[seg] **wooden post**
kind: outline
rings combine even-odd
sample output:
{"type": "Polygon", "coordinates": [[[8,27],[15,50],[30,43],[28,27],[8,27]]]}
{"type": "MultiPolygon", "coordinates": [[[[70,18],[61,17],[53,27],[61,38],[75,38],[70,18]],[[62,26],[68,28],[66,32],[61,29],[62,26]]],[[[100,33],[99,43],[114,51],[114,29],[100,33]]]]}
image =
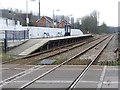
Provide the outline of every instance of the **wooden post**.
{"type": "Polygon", "coordinates": [[[114,52],[116,53],[116,60],[119,60],[119,49],[117,47],[114,52]]]}

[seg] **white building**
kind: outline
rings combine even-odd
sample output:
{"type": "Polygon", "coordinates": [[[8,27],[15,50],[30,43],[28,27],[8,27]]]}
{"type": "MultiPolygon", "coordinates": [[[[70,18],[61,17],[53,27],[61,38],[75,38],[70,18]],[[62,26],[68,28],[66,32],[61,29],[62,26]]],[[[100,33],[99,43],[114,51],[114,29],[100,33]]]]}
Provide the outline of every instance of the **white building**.
{"type": "MultiPolygon", "coordinates": [[[[13,20],[12,20],[5,18],[0,17],[0,39],[6,38],[5,37],[5,31],[7,30],[8,33],[6,34],[10,34],[8,36],[11,40],[14,36],[15,39],[24,38],[24,34],[28,36],[27,37],[32,38],[36,38],[51,37],[64,36],[65,32],[64,28],[53,28],[39,27],[24,27],[21,25],[20,24],[19,20],[18,22],[17,20],[17,25],[15,25],[15,21],[13,20]]],[[[71,29],[71,35],[83,35],[82,31],[78,29],[71,29]]]]}
{"type": "Polygon", "coordinates": [[[18,20],[16,25],[14,20],[11,20],[7,18],[0,17],[0,39],[4,39],[5,37],[5,31],[9,31],[10,34],[10,31],[12,35],[13,31],[21,31],[23,29],[22,26],[21,24],[20,26],[20,20],[19,22],[18,20]]]}
{"type": "Polygon", "coordinates": [[[11,30],[18,29],[23,26],[20,25],[20,20],[19,22],[18,20],[16,25],[14,20],[11,20],[6,18],[0,17],[0,30],[11,30]]]}
{"type": "MultiPolygon", "coordinates": [[[[29,27],[29,38],[36,38],[49,37],[53,37],[64,36],[65,35],[65,31],[64,28],[54,28],[40,27],[29,27]]],[[[79,35],[83,35],[83,32],[81,30],[77,29],[71,29],[71,34],[72,36],[79,35]]],[[[24,28],[26,28],[25,26],[24,28]]]]}

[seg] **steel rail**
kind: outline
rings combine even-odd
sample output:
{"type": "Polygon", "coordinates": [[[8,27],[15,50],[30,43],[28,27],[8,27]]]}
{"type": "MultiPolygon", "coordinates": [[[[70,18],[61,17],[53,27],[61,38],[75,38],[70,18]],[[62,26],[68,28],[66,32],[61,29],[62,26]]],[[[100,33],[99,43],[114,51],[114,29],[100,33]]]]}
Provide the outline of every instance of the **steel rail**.
{"type": "Polygon", "coordinates": [[[83,54],[94,47],[102,42],[108,38],[109,36],[102,38],[102,40],[100,40],[100,41],[96,43],[91,46],[90,46],[79,53],[75,55],[69,59],[56,66],[44,73],[38,77],[27,83],[19,88],[18,90],[22,90],[36,81],[50,73],[63,65],[72,60],[83,54]]]}
{"type": "Polygon", "coordinates": [[[113,37],[112,35],[109,39],[108,43],[107,41],[106,43],[102,48],[98,54],[96,56],[84,69],[77,77],[76,79],[75,77],[75,79],[71,84],[66,90],[73,90],[76,85],[78,84],[79,80],[81,80],[82,76],[83,77],[90,67],[91,65],[92,67],[92,65],[99,56],[103,51],[112,39],[113,37]]]}

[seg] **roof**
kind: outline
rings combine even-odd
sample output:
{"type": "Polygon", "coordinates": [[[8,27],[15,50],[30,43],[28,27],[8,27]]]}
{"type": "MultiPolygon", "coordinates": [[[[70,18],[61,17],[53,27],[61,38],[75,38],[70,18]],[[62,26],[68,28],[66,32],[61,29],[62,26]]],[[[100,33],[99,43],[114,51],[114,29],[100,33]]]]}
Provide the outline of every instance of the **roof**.
{"type": "Polygon", "coordinates": [[[68,24],[70,23],[66,21],[68,20],[61,20],[60,23],[63,22],[66,24],[68,23],[68,24]]]}
{"type": "MultiPolygon", "coordinates": [[[[53,19],[47,16],[43,16],[40,18],[43,18],[44,17],[47,21],[52,22],[53,22],[53,19]]],[[[39,22],[40,19],[39,19],[35,22],[39,22]]]]}
{"type": "Polygon", "coordinates": [[[44,16],[48,21],[53,22],[53,19],[47,16],[44,16]]]}

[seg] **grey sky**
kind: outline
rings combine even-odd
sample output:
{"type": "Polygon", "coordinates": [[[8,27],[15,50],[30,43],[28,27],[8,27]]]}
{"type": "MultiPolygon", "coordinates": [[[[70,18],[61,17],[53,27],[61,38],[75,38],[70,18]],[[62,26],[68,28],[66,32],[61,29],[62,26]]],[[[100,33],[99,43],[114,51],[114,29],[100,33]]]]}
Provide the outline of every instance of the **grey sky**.
{"type": "MultiPolygon", "coordinates": [[[[120,0],[40,0],[41,4],[41,15],[45,15],[52,16],[53,14],[53,10],[55,10],[59,9],[61,11],[55,11],[55,14],[58,15],[71,15],[71,14],[76,18],[80,18],[86,15],[95,10],[96,10],[100,13],[99,17],[100,25],[103,21],[104,22],[109,26],[117,26],[118,24],[118,1],[120,0]]],[[[21,9],[25,11],[26,11],[26,0],[0,0],[0,7],[3,8],[12,8],[10,7],[15,8],[21,9]]],[[[28,0],[29,1],[28,6],[29,11],[37,12],[38,14],[38,0],[34,1],[28,0]]]]}

